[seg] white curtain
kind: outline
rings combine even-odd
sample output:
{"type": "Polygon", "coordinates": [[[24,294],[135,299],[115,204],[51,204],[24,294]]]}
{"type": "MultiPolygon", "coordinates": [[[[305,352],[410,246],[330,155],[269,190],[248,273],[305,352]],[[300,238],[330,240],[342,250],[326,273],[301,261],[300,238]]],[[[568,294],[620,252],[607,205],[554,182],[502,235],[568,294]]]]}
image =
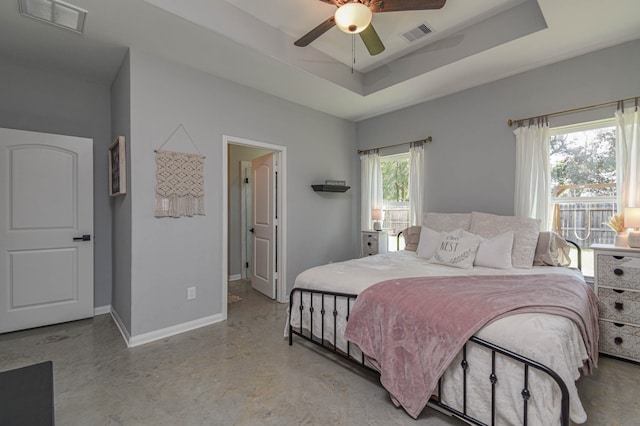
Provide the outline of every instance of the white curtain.
{"type": "Polygon", "coordinates": [[[361,162],[361,230],[372,230],[371,209],[382,209],[383,204],[382,175],[380,161],[380,157],[376,149],[360,156],[361,162]]]}
{"type": "Polygon", "coordinates": [[[409,175],[409,226],[421,225],[422,221],[423,200],[424,186],[424,145],[422,144],[411,145],[410,152],[409,175]]]}
{"type": "Polygon", "coordinates": [[[625,207],[640,207],[640,134],[639,113],[637,104],[632,110],[624,111],[621,104],[615,114],[617,127],[616,148],[617,164],[618,210],[619,212],[623,212],[625,207]]]}
{"type": "Polygon", "coordinates": [[[550,140],[548,123],[546,119],[539,119],[537,123],[531,123],[527,126],[520,127],[514,131],[516,138],[516,170],[515,187],[514,208],[516,216],[536,218],[541,220],[541,230],[549,230],[551,226],[550,215],[550,140]]]}

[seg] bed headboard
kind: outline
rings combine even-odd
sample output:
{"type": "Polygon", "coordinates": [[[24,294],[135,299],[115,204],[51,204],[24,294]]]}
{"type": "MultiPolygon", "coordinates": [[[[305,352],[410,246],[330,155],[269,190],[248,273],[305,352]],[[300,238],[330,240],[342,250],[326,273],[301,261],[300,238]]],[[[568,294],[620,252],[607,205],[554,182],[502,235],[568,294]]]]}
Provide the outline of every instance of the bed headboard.
{"type": "MultiPolygon", "coordinates": [[[[577,250],[577,269],[582,270],[581,248],[575,242],[566,240],[554,232],[550,231],[539,232],[539,220],[512,216],[502,216],[478,212],[466,213],[430,213],[424,213],[422,226],[439,232],[448,232],[459,229],[479,235],[485,238],[491,238],[509,230],[514,230],[514,254],[512,258],[514,267],[549,266],[569,266],[571,261],[568,254],[573,247],[577,250]]],[[[397,249],[400,250],[400,236],[404,237],[406,250],[415,251],[419,243],[421,226],[411,226],[399,232],[396,241],[397,249]]]]}

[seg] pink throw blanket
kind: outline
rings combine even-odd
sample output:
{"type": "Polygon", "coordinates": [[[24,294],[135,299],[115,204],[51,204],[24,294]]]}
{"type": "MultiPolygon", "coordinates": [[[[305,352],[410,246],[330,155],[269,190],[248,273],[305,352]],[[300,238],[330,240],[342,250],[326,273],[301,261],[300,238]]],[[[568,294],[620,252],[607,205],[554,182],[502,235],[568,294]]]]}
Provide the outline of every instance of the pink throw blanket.
{"type": "Polygon", "coordinates": [[[345,337],[360,347],[381,374],[381,382],[396,404],[401,406],[415,419],[426,405],[436,386],[439,378],[468,339],[489,322],[508,315],[535,312],[561,315],[574,321],[580,329],[589,357],[584,363],[587,372],[597,365],[598,348],[597,298],[591,288],[577,277],[553,274],[534,274],[513,276],[423,277],[388,280],[374,285],[361,293],[356,300],[345,331],[345,337]]]}

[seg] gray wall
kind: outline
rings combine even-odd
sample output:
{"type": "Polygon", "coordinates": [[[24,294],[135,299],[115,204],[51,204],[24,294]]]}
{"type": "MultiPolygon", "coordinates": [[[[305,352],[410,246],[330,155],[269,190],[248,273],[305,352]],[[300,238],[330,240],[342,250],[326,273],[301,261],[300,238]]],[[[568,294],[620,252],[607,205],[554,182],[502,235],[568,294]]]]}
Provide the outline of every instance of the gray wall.
{"type": "MultiPolygon", "coordinates": [[[[227,188],[222,188],[223,134],[287,147],[288,222],[287,247],[288,264],[287,273],[289,289],[298,273],[311,266],[351,258],[357,253],[355,220],[357,212],[357,191],[350,191],[342,197],[323,197],[311,190],[310,185],[329,178],[353,181],[358,176],[354,124],[206,74],[158,58],[133,49],[130,53],[131,67],[131,130],[130,145],[131,195],[132,260],[131,272],[132,311],[131,336],[223,313],[222,298],[223,247],[222,194],[227,188]],[[153,151],[162,145],[179,124],[183,124],[205,158],[206,215],[192,218],[154,219],[155,164],[153,151]],[[197,286],[197,298],[192,301],[185,300],[188,286],[197,286]]],[[[181,136],[166,145],[165,149],[196,152],[190,142],[181,136]]]]}
{"type": "Polygon", "coordinates": [[[19,66],[9,58],[0,58],[0,127],[90,138],[93,138],[94,204],[94,306],[108,306],[111,300],[111,213],[107,188],[107,149],[111,142],[110,121],[110,95],[108,85],[92,82],[64,73],[59,73],[19,66]]]}
{"type": "MultiPolygon", "coordinates": [[[[509,118],[517,119],[636,96],[640,96],[640,41],[634,41],[533,70],[436,100],[428,102],[361,122],[357,124],[358,148],[364,149],[433,136],[433,142],[426,147],[425,211],[454,212],[483,211],[499,214],[513,214],[515,167],[515,139],[512,128],[506,126],[509,118]]],[[[615,107],[550,118],[551,127],[613,116],[615,107]]]]}
{"type": "Polygon", "coordinates": [[[131,186],[131,169],[133,165],[130,160],[131,156],[131,115],[130,92],[130,61],[129,54],[127,54],[111,86],[112,114],[111,133],[113,141],[117,136],[124,136],[127,162],[126,166],[127,188],[126,194],[111,198],[113,241],[113,263],[112,267],[113,273],[113,285],[111,297],[112,310],[116,313],[129,332],[131,328],[131,311],[132,307],[131,294],[131,275],[132,253],[131,230],[131,208],[133,193],[131,186]]]}

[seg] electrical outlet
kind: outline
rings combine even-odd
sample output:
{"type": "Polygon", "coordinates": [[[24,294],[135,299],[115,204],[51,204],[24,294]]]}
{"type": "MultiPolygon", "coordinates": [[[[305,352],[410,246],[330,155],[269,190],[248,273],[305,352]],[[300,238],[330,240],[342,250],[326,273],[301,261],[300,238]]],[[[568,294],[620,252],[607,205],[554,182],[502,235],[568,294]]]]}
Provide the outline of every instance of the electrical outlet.
{"type": "Polygon", "coordinates": [[[196,287],[191,287],[187,288],[187,300],[192,300],[196,298],[196,287]]]}

